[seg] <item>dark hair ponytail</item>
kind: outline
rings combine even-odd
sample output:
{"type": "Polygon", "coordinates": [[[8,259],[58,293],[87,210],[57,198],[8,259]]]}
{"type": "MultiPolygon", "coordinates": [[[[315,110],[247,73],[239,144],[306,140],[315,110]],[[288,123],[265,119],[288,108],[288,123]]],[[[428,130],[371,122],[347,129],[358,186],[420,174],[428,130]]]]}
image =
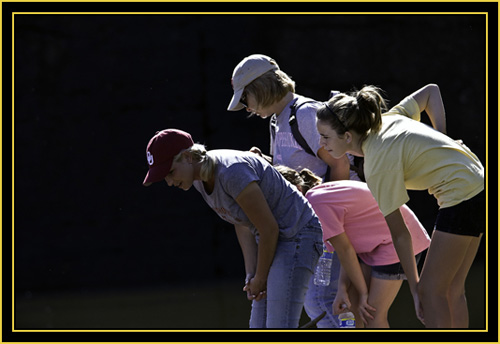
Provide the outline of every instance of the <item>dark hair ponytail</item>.
{"type": "Polygon", "coordinates": [[[307,168],[303,169],[299,172],[289,167],[282,165],[275,165],[275,169],[280,173],[291,183],[296,186],[300,188],[303,194],[305,195],[307,191],[316,186],[322,183],[322,179],[307,168]]]}
{"type": "Polygon", "coordinates": [[[305,194],[312,188],[322,183],[322,179],[316,175],[310,170],[306,168],[303,168],[299,173],[299,174],[302,179],[304,183],[303,189],[303,193],[305,194]]]}
{"type": "Polygon", "coordinates": [[[350,130],[354,131],[361,135],[365,136],[371,131],[375,132],[379,130],[382,124],[381,115],[387,109],[385,100],[382,96],[383,91],[379,88],[375,86],[365,86],[360,91],[356,91],[350,94],[339,94],[333,97],[326,103],[318,109],[317,114],[318,120],[324,121],[330,125],[340,136],[350,130]]]}

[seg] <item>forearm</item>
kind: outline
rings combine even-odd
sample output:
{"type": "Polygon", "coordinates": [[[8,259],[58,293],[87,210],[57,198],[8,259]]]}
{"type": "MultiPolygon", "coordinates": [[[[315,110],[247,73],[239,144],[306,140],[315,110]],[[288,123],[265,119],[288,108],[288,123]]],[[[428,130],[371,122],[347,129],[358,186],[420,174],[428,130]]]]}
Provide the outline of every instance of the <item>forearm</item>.
{"type": "Polygon", "coordinates": [[[421,112],[425,111],[431,121],[433,127],[437,130],[445,134],[446,134],[446,118],[444,106],[442,99],[440,90],[437,84],[429,84],[418,90],[412,94],[413,98],[417,101],[421,112]]]}
{"type": "Polygon", "coordinates": [[[337,252],[342,268],[344,271],[345,277],[342,277],[347,288],[351,282],[359,295],[368,295],[368,290],[358,259],[357,255],[352,246],[340,251],[338,249],[337,252]]]}
{"type": "Polygon", "coordinates": [[[248,228],[244,226],[239,225],[235,225],[235,229],[240,247],[241,247],[244,260],[246,275],[246,280],[254,276],[256,271],[257,259],[257,244],[254,236],[248,228]]]}
{"type": "Polygon", "coordinates": [[[260,235],[257,254],[257,262],[256,266],[255,279],[262,282],[267,282],[267,277],[273,260],[275,255],[279,232],[277,228],[275,229],[271,229],[261,234],[260,235]]]}
{"type": "Polygon", "coordinates": [[[418,273],[414,256],[414,253],[411,235],[402,217],[401,213],[398,208],[396,211],[386,216],[386,221],[390,229],[394,247],[398,255],[401,264],[407,277],[411,292],[417,293],[418,273]]]}
{"type": "Polygon", "coordinates": [[[347,277],[360,295],[368,295],[368,290],[360,264],[355,250],[351,242],[345,233],[343,233],[329,239],[329,241],[335,249],[339,258],[341,265],[341,277],[344,281],[347,277]]]}
{"type": "Polygon", "coordinates": [[[412,292],[416,292],[416,288],[418,280],[418,273],[414,256],[411,237],[408,232],[408,235],[404,235],[393,238],[394,245],[402,266],[405,273],[407,277],[410,288],[412,292]]]}
{"type": "Polygon", "coordinates": [[[350,177],[350,163],[348,157],[344,155],[344,156],[338,159],[334,158],[322,147],[317,153],[318,157],[326,163],[329,167],[330,173],[328,177],[327,175],[329,181],[344,180],[348,180],[350,177]]]}
{"type": "Polygon", "coordinates": [[[271,210],[268,205],[263,193],[259,186],[256,182],[252,182],[244,189],[236,199],[236,201],[244,211],[248,218],[255,227],[259,234],[259,241],[257,251],[257,263],[255,275],[250,284],[250,289],[254,295],[261,291],[265,291],[267,278],[271,264],[274,258],[279,234],[279,226],[271,210]]]}
{"type": "Polygon", "coordinates": [[[345,270],[341,264],[340,268],[338,284],[338,291],[340,291],[346,293],[351,284],[350,280],[345,270]]]}

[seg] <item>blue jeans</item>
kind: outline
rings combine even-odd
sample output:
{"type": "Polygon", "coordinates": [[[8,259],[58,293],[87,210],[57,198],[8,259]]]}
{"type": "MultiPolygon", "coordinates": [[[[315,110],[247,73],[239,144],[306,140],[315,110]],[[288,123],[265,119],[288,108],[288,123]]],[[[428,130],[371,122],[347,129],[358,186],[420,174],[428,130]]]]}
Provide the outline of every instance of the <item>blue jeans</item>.
{"type": "Polygon", "coordinates": [[[250,320],[250,328],[298,328],[300,319],[309,282],[320,255],[323,250],[322,237],[322,231],[318,221],[314,219],[292,238],[279,240],[277,246],[274,259],[270,268],[267,283],[267,297],[259,301],[253,301],[250,320]]]}
{"type": "Polygon", "coordinates": [[[317,323],[316,328],[339,328],[338,316],[333,314],[333,310],[332,308],[334,299],[335,299],[338,287],[338,282],[340,271],[340,262],[336,253],[334,251],[332,261],[330,285],[326,286],[319,286],[314,284],[314,275],[310,277],[308,293],[307,291],[304,307],[307,314],[312,320],[318,316],[324,311],[326,311],[325,317],[317,323]]]}

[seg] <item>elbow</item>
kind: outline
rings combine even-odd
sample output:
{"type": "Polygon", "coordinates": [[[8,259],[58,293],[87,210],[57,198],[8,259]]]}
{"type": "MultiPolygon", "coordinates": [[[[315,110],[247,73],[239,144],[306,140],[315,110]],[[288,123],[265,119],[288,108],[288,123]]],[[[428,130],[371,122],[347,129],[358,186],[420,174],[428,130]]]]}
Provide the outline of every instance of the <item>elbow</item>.
{"type": "Polygon", "coordinates": [[[398,252],[398,248],[406,249],[409,245],[412,246],[412,241],[410,233],[407,231],[401,231],[403,232],[396,233],[392,235],[392,240],[395,247],[398,252]]]}
{"type": "Polygon", "coordinates": [[[334,246],[334,248],[337,253],[339,257],[349,257],[356,256],[357,254],[353,247],[350,245],[336,245],[338,246],[334,246]]]}
{"type": "Polygon", "coordinates": [[[278,238],[279,234],[279,228],[276,222],[276,225],[273,225],[266,228],[266,230],[263,230],[259,231],[259,234],[262,241],[263,237],[265,239],[271,239],[273,240],[278,238]]]}

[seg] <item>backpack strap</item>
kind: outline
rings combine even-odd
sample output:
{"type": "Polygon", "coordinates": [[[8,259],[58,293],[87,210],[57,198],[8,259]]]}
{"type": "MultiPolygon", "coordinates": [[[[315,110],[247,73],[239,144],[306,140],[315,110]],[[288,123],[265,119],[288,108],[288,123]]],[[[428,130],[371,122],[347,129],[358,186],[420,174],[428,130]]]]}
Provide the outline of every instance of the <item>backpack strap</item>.
{"type": "Polygon", "coordinates": [[[310,147],[300,132],[296,115],[298,108],[303,105],[307,103],[317,103],[313,100],[310,100],[297,104],[297,99],[290,107],[291,110],[289,119],[289,123],[294,138],[304,150],[306,152],[311,155],[316,157],[316,155],[310,147]]]}
{"type": "Polygon", "coordinates": [[[362,182],[366,182],[364,174],[364,159],[363,157],[353,156],[354,158],[353,164],[350,165],[350,170],[351,170],[357,173],[358,176],[362,182]]]}
{"type": "MultiPolygon", "coordinates": [[[[318,103],[314,100],[307,100],[301,103],[298,103],[296,98],[296,100],[290,107],[291,111],[290,112],[289,123],[294,138],[304,150],[306,152],[311,155],[316,157],[316,155],[313,151],[309,146],[304,138],[300,132],[297,119],[297,111],[299,107],[307,103],[318,103]]],[[[354,163],[350,165],[350,169],[357,173],[361,180],[365,181],[363,170],[363,166],[364,160],[362,157],[358,157],[354,156],[354,163]]],[[[276,130],[276,126],[277,118],[275,114],[271,117],[270,124],[270,129],[273,140],[275,140],[276,130]]],[[[330,98],[339,93],[338,91],[330,91],[330,98]]],[[[328,166],[327,173],[327,177],[329,174],[330,166],[328,166]]]]}
{"type": "Polygon", "coordinates": [[[277,118],[276,114],[273,114],[271,117],[269,125],[270,125],[270,130],[272,137],[273,141],[275,141],[276,133],[276,128],[277,118]]]}

